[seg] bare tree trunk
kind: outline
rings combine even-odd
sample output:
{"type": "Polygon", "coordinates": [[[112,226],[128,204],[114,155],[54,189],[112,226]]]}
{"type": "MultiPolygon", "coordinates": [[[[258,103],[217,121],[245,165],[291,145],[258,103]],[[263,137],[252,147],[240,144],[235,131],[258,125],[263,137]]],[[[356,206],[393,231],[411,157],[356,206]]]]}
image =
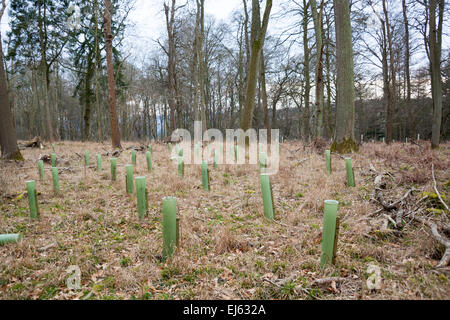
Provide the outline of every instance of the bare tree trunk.
{"type": "Polygon", "coordinates": [[[315,138],[323,136],[323,113],[324,97],[323,74],[323,48],[324,50],[322,31],[323,33],[323,21],[322,16],[324,1],[322,0],[319,13],[317,11],[317,7],[316,0],[310,0],[312,15],[314,23],[316,42],[316,56],[315,79],[315,123],[314,134],[315,138]]]}
{"type": "Polygon", "coordinates": [[[391,77],[390,96],[390,100],[388,104],[387,117],[387,131],[386,142],[388,143],[392,142],[392,135],[393,127],[392,129],[393,121],[393,114],[395,109],[396,99],[396,77],[395,66],[394,55],[391,31],[391,27],[389,21],[389,16],[386,5],[386,0],[382,1],[385,19],[386,33],[388,42],[389,52],[389,61],[391,77]]]}
{"type": "Polygon", "coordinates": [[[259,15],[259,0],[252,0],[252,37],[250,62],[247,79],[247,84],[245,101],[244,110],[242,115],[241,128],[245,131],[251,128],[252,124],[254,105],[255,102],[256,86],[258,75],[261,51],[263,46],[271,9],[272,4],[272,0],[267,0],[262,25],[260,25],[260,19],[256,19],[259,15]]]}
{"type": "Polygon", "coordinates": [[[442,90],[441,67],[442,33],[444,9],[445,0],[430,0],[429,5],[429,37],[428,41],[429,47],[430,69],[432,91],[433,107],[432,136],[432,148],[438,148],[440,141],[440,135],[442,120],[442,90]],[[439,17],[438,26],[436,26],[436,10],[439,9],[438,16],[439,17]],[[438,3],[440,7],[436,7],[438,3]]]}
{"type": "Polygon", "coordinates": [[[267,96],[266,84],[265,71],[265,67],[264,54],[262,49],[261,51],[261,55],[260,74],[260,81],[262,100],[262,105],[264,116],[264,126],[267,131],[267,137],[268,141],[271,141],[271,128],[269,118],[269,114],[267,96]]]}
{"type": "Polygon", "coordinates": [[[414,123],[412,114],[411,99],[411,85],[410,62],[410,45],[409,26],[407,14],[407,9],[406,0],[402,0],[403,16],[404,20],[405,34],[405,66],[406,88],[406,105],[408,120],[408,131],[410,139],[414,139],[415,135],[414,130],[414,123]]]}
{"type": "MultiPolygon", "coordinates": [[[[327,101],[327,107],[323,110],[327,110],[325,120],[326,118],[325,126],[325,130],[326,138],[328,139],[332,137],[333,128],[332,119],[332,114],[331,91],[332,93],[331,86],[331,65],[330,40],[331,42],[330,33],[330,25],[331,24],[327,23],[328,27],[327,28],[326,53],[326,79],[327,101]]],[[[328,22],[328,16],[327,19],[328,22]]]]}
{"type": "Polygon", "coordinates": [[[105,29],[105,42],[107,63],[108,83],[109,106],[110,110],[111,131],[112,141],[112,148],[121,148],[120,135],[118,126],[118,122],[116,106],[116,91],[114,73],[112,46],[113,37],[111,29],[112,9],[111,0],[105,0],[105,11],[104,15],[105,29]]]}
{"type": "Polygon", "coordinates": [[[357,151],[358,147],[354,138],[355,104],[354,77],[354,69],[351,26],[349,0],[334,0],[334,4],[336,37],[337,81],[336,114],[336,126],[335,137],[330,150],[342,153],[357,151]]]}
{"type": "Polygon", "coordinates": [[[303,138],[305,141],[309,141],[310,133],[310,93],[311,89],[310,76],[310,49],[308,46],[308,5],[309,3],[305,0],[303,0],[303,19],[302,23],[303,39],[304,66],[305,87],[304,88],[304,98],[305,106],[303,114],[303,138]]]}
{"type": "Polygon", "coordinates": [[[47,39],[45,39],[45,33],[43,29],[43,25],[42,21],[46,18],[46,8],[45,3],[43,9],[43,17],[42,14],[42,6],[41,1],[38,1],[38,11],[39,17],[38,22],[40,43],[41,57],[41,66],[40,66],[43,78],[44,92],[44,106],[46,114],[46,121],[47,129],[49,133],[49,139],[51,143],[55,140],[53,128],[51,121],[51,115],[49,107],[49,66],[47,65],[46,54],[46,47],[47,39]]]}
{"type": "Polygon", "coordinates": [[[205,86],[204,82],[205,74],[205,64],[203,56],[204,31],[204,0],[200,0],[200,3],[197,0],[197,4],[200,4],[200,28],[199,49],[198,53],[199,61],[199,71],[200,77],[199,75],[200,94],[201,110],[202,130],[204,133],[207,129],[206,109],[205,94],[205,86]]]}
{"type": "Polygon", "coordinates": [[[94,0],[94,9],[95,31],[95,57],[94,61],[95,65],[94,67],[95,73],[95,91],[96,95],[97,125],[97,138],[99,142],[103,142],[103,135],[102,131],[101,118],[102,114],[100,104],[100,89],[98,81],[99,78],[98,73],[98,69],[99,63],[98,59],[99,55],[99,50],[98,27],[98,0],[94,0]]]}
{"type": "MultiPolygon", "coordinates": [[[[4,67],[3,54],[1,38],[1,33],[0,35],[0,141],[2,158],[9,159],[19,160],[23,161],[24,159],[19,150],[17,144],[16,129],[13,123],[13,119],[9,102],[6,75],[4,67]]],[[[0,12],[0,22],[6,7],[5,0],[2,0],[2,8],[0,12]]]]}

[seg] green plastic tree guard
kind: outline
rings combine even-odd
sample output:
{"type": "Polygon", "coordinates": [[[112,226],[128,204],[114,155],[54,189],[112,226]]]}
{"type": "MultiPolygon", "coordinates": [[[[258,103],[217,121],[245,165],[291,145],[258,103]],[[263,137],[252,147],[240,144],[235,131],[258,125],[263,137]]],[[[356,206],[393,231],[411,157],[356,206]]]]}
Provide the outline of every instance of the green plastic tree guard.
{"type": "Polygon", "coordinates": [[[176,219],[176,247],[179,248],[180,246],[180,219],[178,216],[176,219]]]}
{"type": "Polygon", "coordinates": [[[180,148],[178,150],[178,155],[179,157],[183,157],[183,150],[184,149],[180,148]]]}
{"type": "Polygon", "coordinates": [[[152,156],[152,145],[148,145],[148,150],[152,156]]]}
{"type": "Polygon", "coordinates": [[[146,215],[147,211],[147,206],[146,185],[146,178],[143,176],[139,177],[136,177],[136,187],[137,199],[138,215],[139,219],[141,219],[146,215]]]}
{"type": "Polygon", "coordinates": [[[133,177],[133,165],[127,165],[125,166],[126,170],[126,190],[128,194],[133,194],[134,190],[133,177]]]}
{"type": "Polygon", "coordinates": [[[201,166],[202,176],[202,185],[204,190],[209,191],[210,191],[210,182],[209,175],[208,166],[207,162],[203,161],[201,166]]]}
{"type": "Polygon", "coordinates": [[[260,152],[259,154],[260,162],[260,166],[261,170],[263,168],[267,168],[267,156],[265,152],[260,152]]]}
{"type": "Polygon", "coordinates": [[[51,156],[51,163],[52,167],[56,167],[56,155],[54,152],[51,156]]]}
{"type": "Polygon", "coordinates": [[[171,256],[175,249],[177,241],[177,229],[176,225],[177,211],[177,199],[174,197],[163,197],[162,211],[163,243],[163,256],[164,260],[171,256]]]}
{"type": "Polygon", "coordinates": [[[238,145],[235,145],[234,147],[235,153],[234,151],[235,158],[235,162],[239,161],[238,160],[238,145]]]}
{"type": "Polygon", "coordinates": [[[44,181],[45,175],[44,167],[44,163],[43,160],[39,160],[38,163],[38,170],[41,182],[42,181],[44,181]]]}
{"type": "Polygon", "coordinates": [[[199,144],[197,143],[195,144],[194,145],[194,150],[195,156],[197,156],[198,158],[199,154],[199,144]]]}
{"type": "Polygon", "coordinates": [[[331,174],[332,173],[331,158],[331,154],[330,150],[327,150],[325,151],[326,155],[326,169],[328,174],[331,174]]]}
{"type": "Polygon", "coordinates": [[[264,174],[260,174],[260,180],[262,193],[264,209],[264,214],[267,219],[272,220],[274,219],[274,214],[273,197],[269,174],[264,174]]]}
{"type": "Polygon", "coordinates": [[[55,151],[55,146],[56,145],[52,144],[52,149],[54,153],[55,151]]]}
{"type": "MultiPolygon", "coordinates": [[[[153,171],[152,170],[152,161],[151,157],[152,155],[151,151],[147,151],[146,154],[147,167],[149,172],[153,171]]],[[[150,145],[149,147],[151,147],[150,145]]]]}
{"type": "Polygon", "coordinates": [[[214,168],[217,169],[218,169],[218,153],[216,149],[214,151],[214,168]]]}
{"type": "Polygon", "coordinates": [[[36,184],[35,181],[31,180],[30,181],[26,181],[26,183],[28,198],[30,210],[30,217],[33,219],[38,219],[39,217],[39,212],[37,200],[36,184]]]}
{"type": "Polygon", "coordinates": [[[116,181],[117,175],[117,160],[116,158],[112,158],[110,159],[111,173],[111,181],[116,181]]]}
{"type": "Polygon", "coordinates": [[[97,171],[100,172],[102,171],[102,158],[100,154],[97,154],[97,171]]]}
{"type": "Polygon", "coordinates": [[[131,157],[131,161],[133,166],[136,166],[136,150],[132,150],[131,157]]]}
{"type": "Polygon", "coordinates": [[[183,157],[178,157],[178,175],[182,177],[184,176],[184,161],[183,157]]]}
{"type": "Polygon", "coordinates": [[[333,263],[333,256],[335,253],[335,243],[337,220],[337,214],[339,202],[334,200],[326,200],[324,208],[324,218],[322,236],[322,251],[320,265],[322,267],[333,263]]]}
{"type": "Polygon", "coordinates": [[[60,189],[59,183],[59,179],[58,168],[56,167],[52,167],[52,175],[53,185],[53,189],[55,193],[59,193],[60,189]]]}
{"type": "Polygon", "coordinates": [[[89,161],[90,163],[89,158],[89,151],[87,150],[85,150],[85,166],[89,166],[89,161]]]}
{"type": "Polygon", "coordinates": [[[355,187],[354,170],[353,172],[352,162],[351,158],[345,158],[346,164],[347,185],[347,186],[351,187],[355,187]]]}
{"type": "Polygon", "coordinates": [[[0,245],[3,245],[9,243],[19,243],[22,239],[22,238],[21,234],[0,234],[0,245]]]}

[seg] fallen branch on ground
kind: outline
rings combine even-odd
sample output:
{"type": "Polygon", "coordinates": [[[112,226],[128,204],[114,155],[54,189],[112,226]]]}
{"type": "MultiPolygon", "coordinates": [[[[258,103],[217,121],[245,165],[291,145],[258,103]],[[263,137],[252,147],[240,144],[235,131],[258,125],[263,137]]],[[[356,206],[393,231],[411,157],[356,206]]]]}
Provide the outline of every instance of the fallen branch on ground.
{"type": "Polygon", "coordinates": [[[432,175],[434,187],[434,189],[440,201],[444,206],[449,213],[450,211],[450,209],[449,208],[442,198],[437,188],[437,185],[434,172],[434,164],[432,164],[432,175]]]}

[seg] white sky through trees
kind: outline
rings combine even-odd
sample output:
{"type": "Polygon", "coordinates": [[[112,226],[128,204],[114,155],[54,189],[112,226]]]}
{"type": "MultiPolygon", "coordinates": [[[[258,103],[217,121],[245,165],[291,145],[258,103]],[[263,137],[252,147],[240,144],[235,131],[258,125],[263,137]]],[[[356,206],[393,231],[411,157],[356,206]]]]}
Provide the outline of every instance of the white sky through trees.
{"type": "MultiPolygon", "coordinates": [[[[153,52],[161,50],[157,41],[163,43],[167,36],[165,16],[163,9],[164,0],[129,0],[135,3],[128,17],[127,26],[121,50],[123,57],[127,57],[126,61],[131,62],[139,68],[153,52]]],[[[296,40],[289,54],[297,54],[302,52],[302,38],[299,24],[301,20],[295,1],[289,0],[278,0],[273,3],[267,34],[276,38],[286,38],[289,33],[296,33],[289,40],[296,40]],[[292,8],[297,10],[295,14],[292,8]]],[[[209,16],[215,19],[216,26],[222,22],[232,24],[233,13],[244,10],[242,0],[205,0],[205,23],[209,16]]],[[[428,66],[428,61],[422,47],[418,52],[413,53],[412,60],[412,73],[416,68],[428,66]]],[[[450,44],[449,16],[444,19],[443,50],[442,60],[446,59],[450,44]]],[[[195,0],[177,0],[177,6],[187,5],[176,14],[183,14],[187,10],[195,14],[196,9],[195,0]]],[[[6,32],[9,28],[9,22],[8,8],[5,12],[1,25],[3,44],[5,50],[6,32]]],[[[411,47],[423,46],[423,39],[416,33],[411,35],[411,47]]],[[[366,62],[359,66],[373,73],[380,73],[378,69],[366,62]]],[[[355,9],[360,9],[371,12],[371,8],[361,8],[362,1],[354,1],[355,9]]],[[[248,1],[249,16],[251,16],[251,2],[248,1]]],[[[265,1],[262,1],[260,10],[264,11],[265,1]]],[[[313,34],[312,24],[310,33],[313,34]]],[[[286,41],[286,47],[290,47],[286,41]]],[[[6,1],[8,6],[10,1],[6,1]]],[[[310,47],[313,41],[311,40],[310,47]]]]}

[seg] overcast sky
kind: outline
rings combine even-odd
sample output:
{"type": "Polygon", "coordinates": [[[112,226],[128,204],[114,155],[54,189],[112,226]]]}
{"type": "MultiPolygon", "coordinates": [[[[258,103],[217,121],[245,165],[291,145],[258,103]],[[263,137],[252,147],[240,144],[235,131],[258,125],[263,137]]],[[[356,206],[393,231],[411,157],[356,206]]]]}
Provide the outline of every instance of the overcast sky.
{"type": "MultiPolygon", "coordinates": [[[[137,59],[144,58],[145,54],[143,51],[148,50],[156,46],[155,40],[166,34],[165,16],[163,10],[163,6],[164,0],[136,0],[134,8],[130,13],[129,18],[133,26],[127,30],[127,35],[125,45],[131,49],[132,53],[135,52],[137,59]]],[[[218,21],[222,20],[226,20],[230,17],[233,10],[238,9],[242,6],[242,0],[210,0],[205,2],[205,14],[214,16],[218,21]]],[[[176,1],[181,5],[187,1],[176,1]]]]}
{"type": "MultiPolygon", "coordinates": [[[[129,17],[130,26],[126,30],[126,35],[124,45],[125,56],[129,56],[128,61],[134,60],[133,63],[141,63],[146,56],[147,52],[157,48],[155,40],[166,36],[165,16],[163,10],[163,6],[164,0],[135,0],[134,9],[130,12],[129,17]]],[[[242,0],[205,0],[205,11],[206,15],[214,16],[217,22],[230,20],[233,10],[243,10],[242,0]]],[[[286,9],[283,9],[283,3],[289,3],[289,0],[274,1],[269,22],[268,32],[273,35],[287,29],[292,22],[292,16],[286,15],[286,9]]],[[[5,39],[5,33],[8,28],[9,18],[7,9],[1,23],[2,38],[5,39]]],[[[443,49],[448,48],[450,42],[448,36],[444,36],[443,49]]],[[[184,4],[188,0],[177,0],[177,4],[184,4]]],[[[189,1],[191,6],[195,6],[195,1],[189,1]]],[[[261,3],[261,10],[264,10],[265,4],[261,3]]],[[[7,0],[8,5],[11,0],[7,0]]],[[[196,9],[192,7],[193,12],[196,9]]]]}

